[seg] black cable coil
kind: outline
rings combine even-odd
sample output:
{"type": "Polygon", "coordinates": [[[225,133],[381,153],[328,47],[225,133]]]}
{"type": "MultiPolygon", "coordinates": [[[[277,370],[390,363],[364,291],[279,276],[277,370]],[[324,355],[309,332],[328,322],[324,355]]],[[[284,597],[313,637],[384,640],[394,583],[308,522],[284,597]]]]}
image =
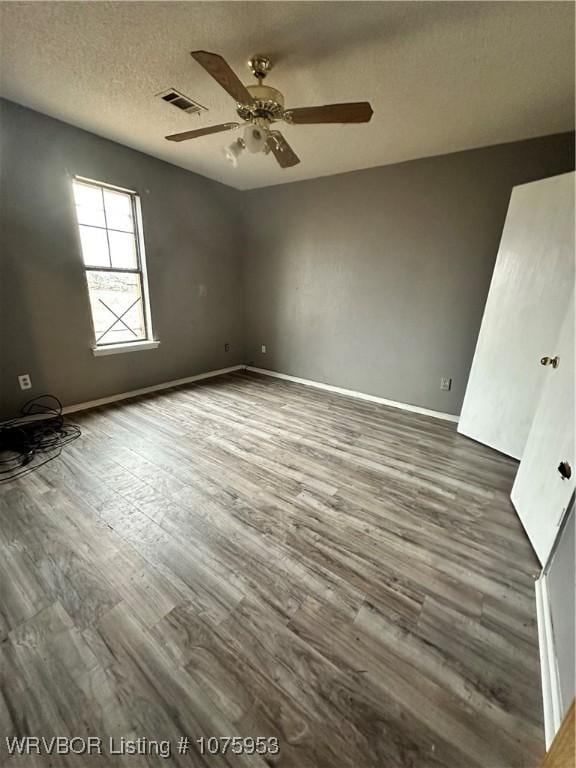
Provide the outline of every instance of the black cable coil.
{"type": "Polygon", "coordinates": [[[62,414],[62,405],[56,396],[45,394],[28,401],[21,409],[22,416],[0,424],[0,482],[6,482],[35,470],[59,456],[64,446],[80,437],[81,431],[78,426],[66,422],[62,414]]]}

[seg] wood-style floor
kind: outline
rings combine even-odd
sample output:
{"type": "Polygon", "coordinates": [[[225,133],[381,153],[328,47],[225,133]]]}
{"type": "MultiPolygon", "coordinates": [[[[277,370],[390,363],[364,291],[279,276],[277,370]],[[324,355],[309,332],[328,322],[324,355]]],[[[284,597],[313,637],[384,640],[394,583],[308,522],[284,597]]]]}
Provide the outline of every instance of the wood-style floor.
{"type": "Polygon", "coordinates": [[[170,758],[112,757],[8,758],[2,742],[0,756],[10,766],[148,765],[209,766],[234,765],[310,768],[535,768],[544,754],[533,579],[538,566],[508,498],[517,463],[457,434],[454,424],[247,373],[237,374],[76,415],[84,435],[58,459],[21,480],[0,487],[0,735],[87,735],[176,740],[181,736],[278,736],[279,756],[199,756],[197,749],[170,758]]]}

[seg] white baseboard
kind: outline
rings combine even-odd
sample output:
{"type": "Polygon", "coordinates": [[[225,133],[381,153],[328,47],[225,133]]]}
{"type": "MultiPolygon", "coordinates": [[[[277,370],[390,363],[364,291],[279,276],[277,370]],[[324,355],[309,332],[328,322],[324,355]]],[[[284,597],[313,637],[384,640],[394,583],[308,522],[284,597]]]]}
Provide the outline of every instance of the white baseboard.
{"type": "Polygon", "coordinates": [[[68,414],[127,399],[173,387],[175,387],[201,380],[244,369],[245,365],[237,365],[200,374],[147,387],[102,398],[95,400],[63,407],[63,413],[68,414]]]}
{"type": "Polygon", "coordinates": [[[459,419],[459,416],[400,402],[390,400],[380,397],[323,383],[289,375],[266,369],[263,369],[251,366],[245,366],[246,370],[294,382],[351,397],[400,409],[457,423],[459,419]]]}
{"type": "Polygon", "coordinates": [[[561,711],[561,696],[554,642],[551,613],[548,593],[546,573],[535,582],[538,634],[545,731],[546,748],[549,749],[562,720],[561,711]]]}
{"type": "Polygon", "coordinates": [[[64,407],[63,413],[68,414],[120,401],[209,378],[240,370],[247,370],[273,377],[290,381],[351,397],[449,421],[457,423],[459,418],[458,416],[413,405],[390,400],[380,397],[289,375],[266,369],[243,365],[236,365],[225,368],[211,371],[138,389],[64,407]]]}

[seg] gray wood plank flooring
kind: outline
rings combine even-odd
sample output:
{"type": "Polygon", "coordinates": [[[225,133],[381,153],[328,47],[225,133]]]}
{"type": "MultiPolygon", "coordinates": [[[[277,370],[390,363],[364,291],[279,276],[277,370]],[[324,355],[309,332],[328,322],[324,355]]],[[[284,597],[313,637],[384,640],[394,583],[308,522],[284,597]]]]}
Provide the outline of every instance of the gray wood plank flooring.
{"type": "MultiPolygon", "coordinates": [[[[194,746],[186,757],[102,756],[83,759],[93,765],[276,766],[304,768],[537,768],[544,749],[533,579],[538,565],[508,498],[517,463],[457,434],[453,424],[245,372],[76,415],[84,434],[54,462],[0,489],[0,735],[89,735],[176,740],[181,736],[278,736],[279,756],[201,756],[194,746]]],[[[8,765],[81,765],[82,757],[8,757],[1,743],[0,761],[8,765]]]]}

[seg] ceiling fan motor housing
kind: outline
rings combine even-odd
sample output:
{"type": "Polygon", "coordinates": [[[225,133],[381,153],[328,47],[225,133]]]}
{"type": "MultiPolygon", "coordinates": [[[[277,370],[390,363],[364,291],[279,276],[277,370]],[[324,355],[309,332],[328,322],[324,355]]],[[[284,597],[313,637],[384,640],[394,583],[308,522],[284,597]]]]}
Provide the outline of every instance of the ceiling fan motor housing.
{"type": "Polygon", "coordinates": [[[284,114],[284,98],[282,93],[273,87],[261,84],[245,86],[256,103],[251,105],[237,104],[237,114],[244,120],[250,121],[256,118],[261,118],[270,122],[282,119],[284,114]]]}

